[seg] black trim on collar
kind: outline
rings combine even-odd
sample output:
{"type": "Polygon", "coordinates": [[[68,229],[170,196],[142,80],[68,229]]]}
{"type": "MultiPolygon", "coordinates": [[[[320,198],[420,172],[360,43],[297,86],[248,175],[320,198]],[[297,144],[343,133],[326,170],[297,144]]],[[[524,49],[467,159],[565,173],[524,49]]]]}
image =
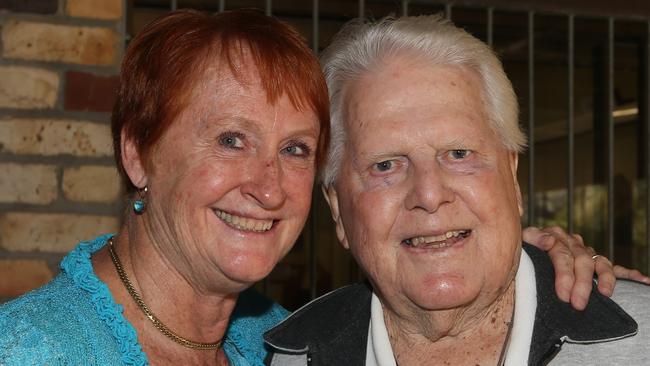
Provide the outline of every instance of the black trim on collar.
{"type": "Polygon", "coordinates": [[[529,365],[538,365],[545,364],[554,357],[565,340],[577,343],[592,343],[623,338],[636,334],[638,327],[637,323],[615,303],[608,298],[598,293],[596,283],[592,289],[588,304],[584,311],[575,310],[571,305],[560,300],[557,296],[555,290],[555,273],[550,259],[546,253],[531,245],[524,243],[524,249],[534,264],[538,300],[529,358],[529,365]]]}
{"type": "Polygon", "coordinates": [[[264,334],[265,341],[270,345],[284,352],[300,354],[308,353],[314,365],[365,365],[367,340],[370,321],[370,314],[372,290],[368,283],[361,283],[340,288],[311,302],[299,309],[282,322],[264,334]],[[326,316],[314,317],[313,314],[326,314],[326,316]]]}

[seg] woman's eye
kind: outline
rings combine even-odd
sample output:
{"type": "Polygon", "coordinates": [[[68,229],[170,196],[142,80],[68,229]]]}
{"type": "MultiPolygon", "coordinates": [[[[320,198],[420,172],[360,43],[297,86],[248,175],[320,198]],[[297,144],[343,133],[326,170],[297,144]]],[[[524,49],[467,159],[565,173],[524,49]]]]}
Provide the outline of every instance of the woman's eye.
{"type": "Polygon", "coordinates": [[[219,144],[226,147],[233,148],[242,148],[244,147],[243,140],[243,134],[237,133],[226,133],[219,136],[219,144]]]}
{"type": "Polygon", "coordinates": [[[303,155],[304,153],[302,148],[298,146],[289,146],[284,149],[285,153],[289,154],[290,155],[303,155]]]}
{"type": "Polygon", "coordinates": [[[293,156],[306,157],[310,155],[311,150],[306,144],[300,143],[295,143],[283,148],[282,152],[285,154],[293,156]]]}
{"type": "Polygon", "coordinates": [[[448,151],[451,158],[458,160],[466,158],[471,154],[471,151],[470,150],[462,149],[458,149],[454,150],[448,151]]]}
{"type": "Polygon", "coordinates": [[[381,172],[389,171],[393,166],[393,162],[389,160],[385,161],[384,161],[374,164],[376,170],[380,171],[381,172]]]}

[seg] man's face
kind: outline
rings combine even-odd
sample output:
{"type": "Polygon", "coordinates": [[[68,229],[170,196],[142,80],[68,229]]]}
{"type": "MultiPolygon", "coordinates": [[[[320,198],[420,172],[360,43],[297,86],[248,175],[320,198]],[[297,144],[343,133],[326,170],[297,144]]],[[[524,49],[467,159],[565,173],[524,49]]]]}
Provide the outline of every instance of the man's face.
{"type": "Polygon", "coordinates": [[[472,71],[458,66],[432,66],[422,61],[414,62],[405,57],[392,57],[348,86],[345,113],[347,138],[339,175],[333,188],[328,189],[327,194],[337,226],[338,237],[365,271],[384,304],[397,312],[420,310],[437,310],[490,304],[506,287],[516,272],[520,253],[520,226],[521,204],[516,176],[517,154],[506,150],[488,124],[484,106],[480,78],[472,71]]]}

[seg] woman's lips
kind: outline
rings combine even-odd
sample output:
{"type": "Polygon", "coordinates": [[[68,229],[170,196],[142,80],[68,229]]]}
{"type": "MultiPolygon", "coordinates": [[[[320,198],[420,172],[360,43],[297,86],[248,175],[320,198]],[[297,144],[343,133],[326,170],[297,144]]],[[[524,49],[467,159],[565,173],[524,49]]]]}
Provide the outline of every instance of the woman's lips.
{"type": "Polygon", "coordinates": [[[256,232],[265,232],[271,229],[273,225],[274,220],[271,219],[267,220],[263,220],[239,216],[223,211],[216,209],[214,211],[217,217],[229,226],[239,230],[245,231],[256,232]]]}
{"type": "Polygon", "coordinates": [[[461,230],[452,230],[439,235],[429,236],[422,236],[414,237],[404,240],[403,243],[411,247],[418,248],[430,248],[435,249],[450,246],[472,234],[470,229],[463,229],[461,230]]]}

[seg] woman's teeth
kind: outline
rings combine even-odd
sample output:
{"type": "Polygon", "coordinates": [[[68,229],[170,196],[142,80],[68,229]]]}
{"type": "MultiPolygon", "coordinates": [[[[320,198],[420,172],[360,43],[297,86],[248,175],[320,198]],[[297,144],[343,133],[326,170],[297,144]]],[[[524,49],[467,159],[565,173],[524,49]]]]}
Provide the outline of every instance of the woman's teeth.
{"type": "Polygon", "coordinates": [[[440,248],[445,246],[449,244],[448,241],[452,241],[455,242],[457,238],[460,239],[467,237],[470,234],[471,230],[455,230],[453,231],[449,231],[443,234],[435,236],[427,236],[415,237],[405,240],[406,244],[411,246],[416,247],[423,245],[427,245],[427,247],[436,248],[440,248]]]}
{"type": "Polygon", "coordinates": [[[270,230],[273,224],[273,220],[261,220],[249,218],[246,218],[230,214],[223,211],[218,210],[214,210],[215,214],[223,221],[230,226],[239,230],[246,231],[260,232],[264,232],[270,230]]]}

